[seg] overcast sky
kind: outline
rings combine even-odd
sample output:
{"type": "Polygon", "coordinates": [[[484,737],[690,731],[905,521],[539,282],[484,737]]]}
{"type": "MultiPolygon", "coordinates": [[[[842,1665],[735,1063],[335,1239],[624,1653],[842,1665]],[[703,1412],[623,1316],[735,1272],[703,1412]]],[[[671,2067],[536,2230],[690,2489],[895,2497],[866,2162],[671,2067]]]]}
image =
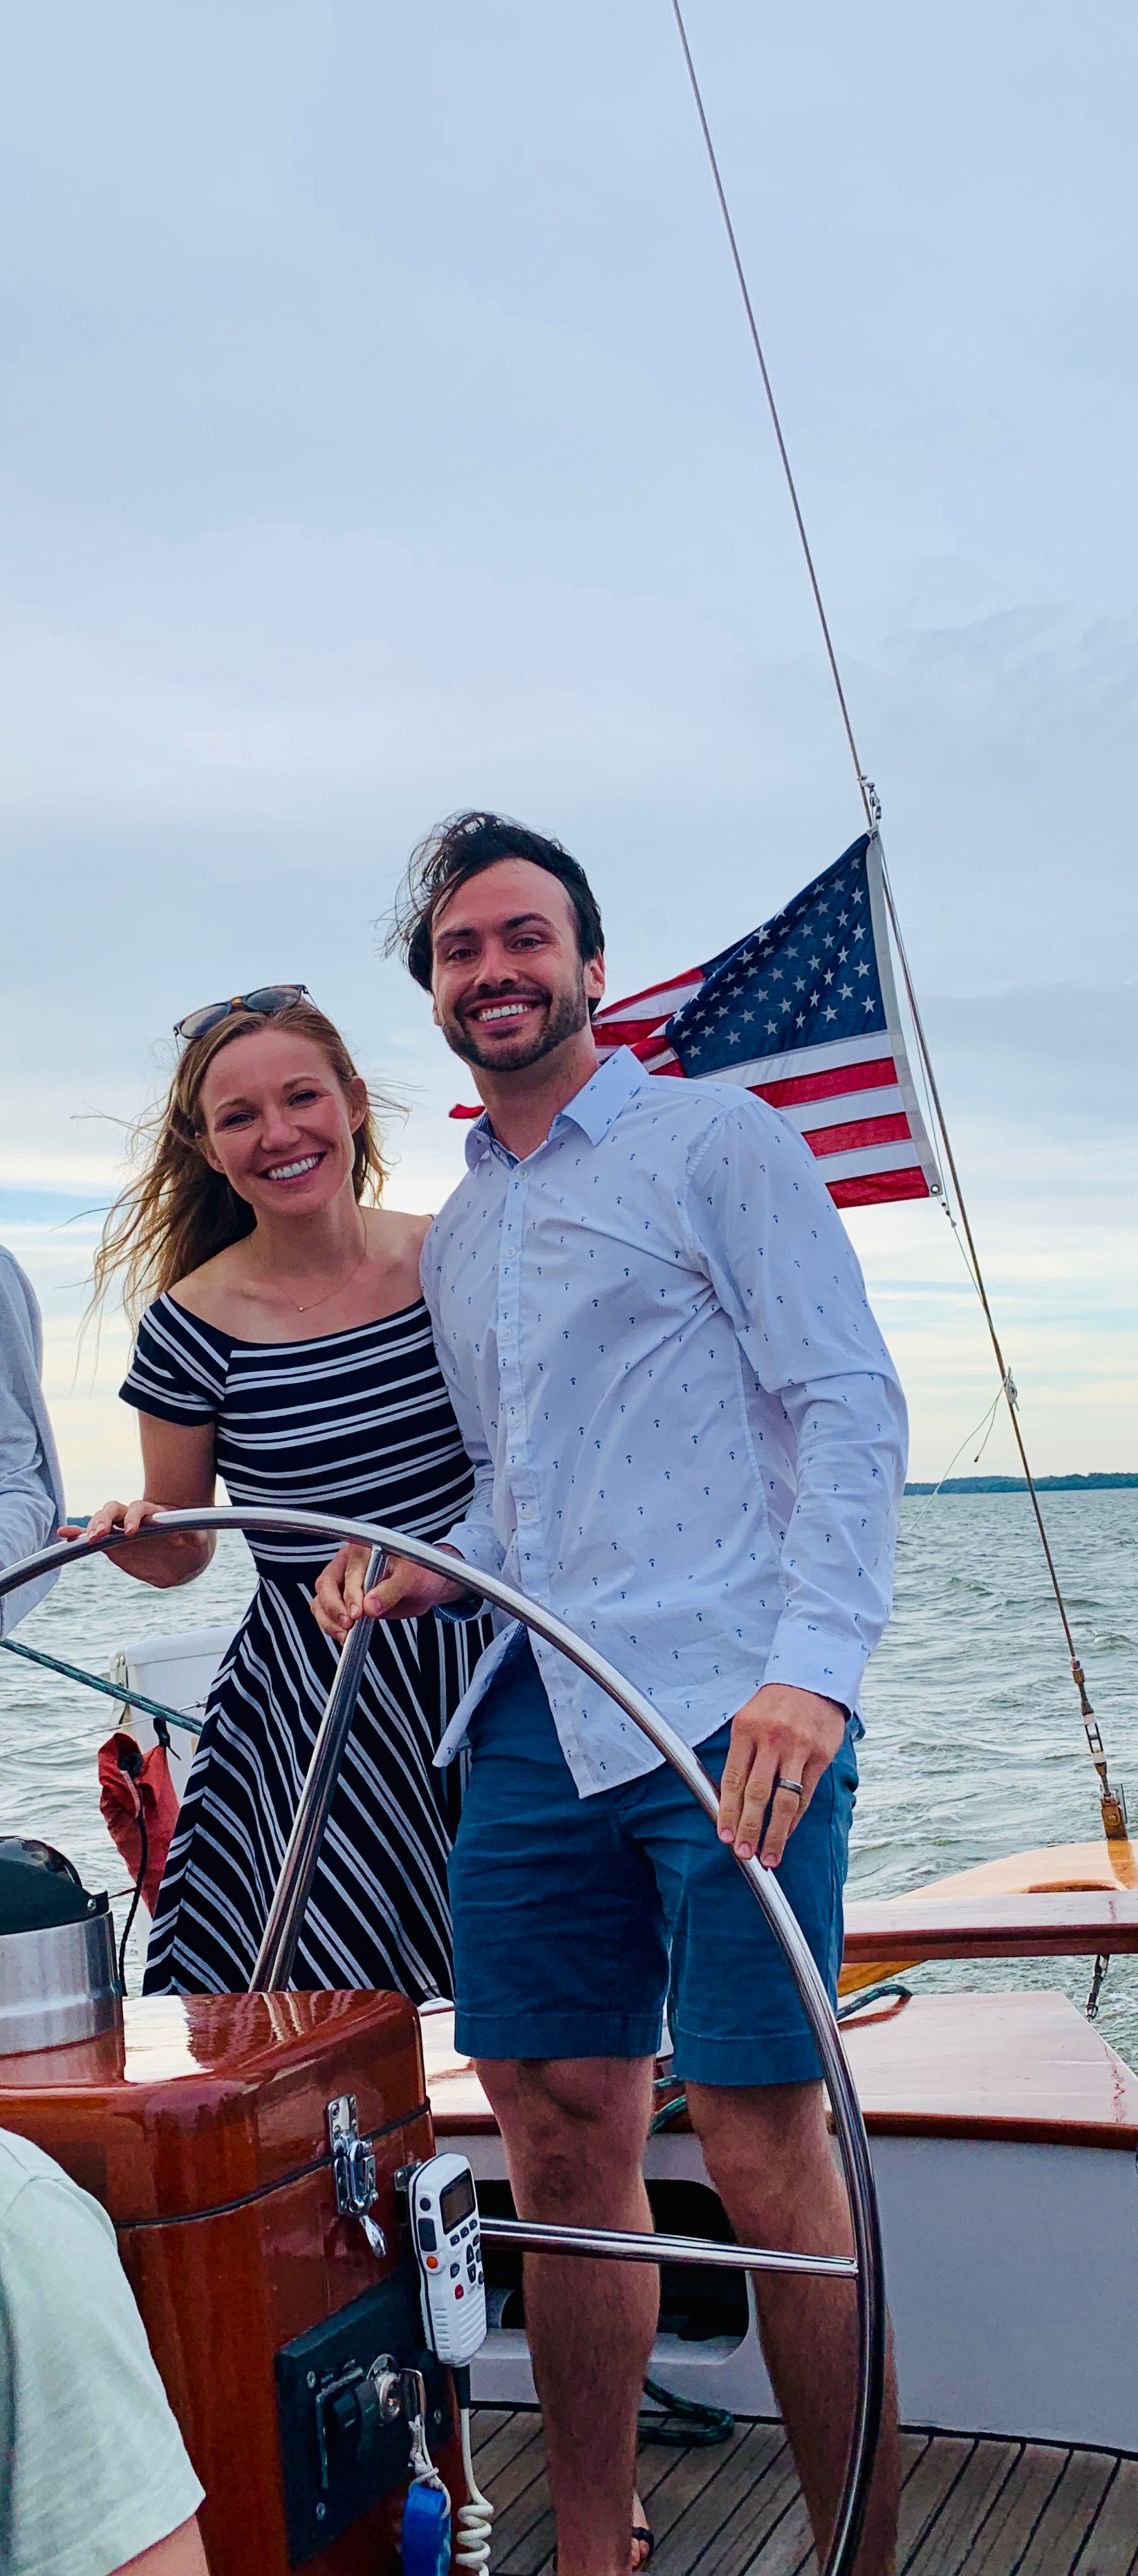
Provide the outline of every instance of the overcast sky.
{"type": "MultiPolygon", "coordinates": [[[[0,450],[4,609],[0,742],[7,876],[0,1079],[0,1230],[31,1271],[46,1308],[50,1386],[76,1508],[134,1484],[133,1426],[112,1395],[125,1342],[111,1323],[96,1380],[73,1359],[92,1208],[107,1198],[122,1128],[168,1066],[169,1024],[195,1002],[274,977],[301,977],[410,1108],[395,1198],[434,1206],[456,1176],[462,1137],[444,1113],[467,1089],[413,988],[375,953],[374,931],[411,842],[443,812],[485,801],[559,833],[590,869],[605,911],[613,995],[711,954],[768,914],[855,836],[861,817],[666,0],[418,0],[418,5],[58,5],[9,20],[0,118],[5,374],[0,450]]],[[[1135,892],[1135,20],[1118,0],[1077,15],[1046,0],[966,0],[936,20],[899,4],[777,12],[748,0],[689,0],[689,23],[866,764],[883,795],[886,847],[980,1240],[1040,1470],[1138,1465],[1138,1371],[1134,1368],[1135,892]]],[[[850,1222],[911,1396],[916,1474],[939,1475],[994,1391],[976,1306],[942,1214],[903,1206],[850,1222]]],[[[984,1464],[1012,1463],[1002,1426],[984,1464]]]]}

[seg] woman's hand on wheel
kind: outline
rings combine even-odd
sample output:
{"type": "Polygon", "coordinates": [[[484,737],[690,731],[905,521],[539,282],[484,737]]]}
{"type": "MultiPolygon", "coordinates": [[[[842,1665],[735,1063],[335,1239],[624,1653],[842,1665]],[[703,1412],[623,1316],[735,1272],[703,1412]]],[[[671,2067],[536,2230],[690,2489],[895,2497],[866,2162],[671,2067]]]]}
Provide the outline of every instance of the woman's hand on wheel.
{"type": "Polygon", "coordinates": [[[417,1617],[461,1598],[465,1587],[417,1566],[408,1559],[388,1555],[378,1583],[365,1595],[365,1583],[371,1550],[364,1544],[350,1543],[343,1546],[318,1578],[312,1605],[319,1626],[336,1642],[343,1643],[362,1614],[387,1620],[417,1617]]]}
{"type": "Polygon", "coordinates": [[[90,1516],[85,1526],[61,1524],[59,1534],[62,1539],[79,1538],[93,1540],[110,1535],[114,1531],[121,1530],[126,1537],[152,1522],[155,1514],[170,1507],[143,1497],[143,1499],[126,1504],[116,1499],[107,1502],[90,1516]]]}
{"type": "Polygon", "coordinates": [[[91,1515],[85,1526],[63,1523],[58,1534],[64,1539],[95,1540],[120,1533],[125,1541],[134,1538],[139,1531],[153,1530],[153,1538],[143,1538],[141,1544],[107,1548],[103,1553],[119,1568],[158,1588],[174,1588],[195,1578],[210,1560],[214,1543],[212,1533],[163,1530],[156,1520],[161,1513],[179,1507],[147,1497],[126,1503],[113,1498],[91,1515]]]}

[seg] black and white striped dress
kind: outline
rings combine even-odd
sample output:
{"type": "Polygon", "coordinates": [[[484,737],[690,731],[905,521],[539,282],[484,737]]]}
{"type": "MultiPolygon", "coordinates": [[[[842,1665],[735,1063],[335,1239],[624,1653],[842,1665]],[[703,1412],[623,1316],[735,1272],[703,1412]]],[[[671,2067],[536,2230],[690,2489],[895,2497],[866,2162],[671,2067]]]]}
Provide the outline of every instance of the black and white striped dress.
{"type": "MultiPolygon", "coordinates": [[[[378,1322],[307,1341],[269,1345],[234,1340],[161,1295],[144,1317],[122,1397],[139,1410],[185,1426],[216,1423],[216,1465],[233,1505],[284,1505],[376,1520],[428,1538],[442,1536],[467,1505],[473,1478],[434,1352],[429,1316],[422,1300],[378,1322]]],[[[315,1578],[334,1550],[284,1536],[250,1537],[258,1589],[215,1682],[160,1891],[148,1949],[146,1992],[238,1991],[247,1987],[337,1654],[309,1608],[315,1578]]],[[[417,2000],[453,1992],[446,1860],[456,1813],[457,1767],[438,1773],[431,1758],[489,1632],[488,1622],[445,1623],[432,1616],[376,1627],[292,1978],[296,1988],[398,1988],[417,2000]]]]}

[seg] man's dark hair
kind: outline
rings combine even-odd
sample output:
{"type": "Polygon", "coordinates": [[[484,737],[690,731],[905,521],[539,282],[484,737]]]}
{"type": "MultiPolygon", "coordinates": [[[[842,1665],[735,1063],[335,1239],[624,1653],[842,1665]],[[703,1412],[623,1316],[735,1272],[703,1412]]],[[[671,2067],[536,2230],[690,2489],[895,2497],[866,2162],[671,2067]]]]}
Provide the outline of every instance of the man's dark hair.
{"type": "Polygon", "coordinates": [[[600,911],[581,865],[556,841],[491,812],[467,811],[436,827],[414,850],[396,903],[386,951],[401,953],[416,983],[430,990],[433,960],[432,927],[437,910],[461,885],[502,859],[525,858],[548,872],[564,886],[573,905],[581,963],[605,952],[600,911]]]}

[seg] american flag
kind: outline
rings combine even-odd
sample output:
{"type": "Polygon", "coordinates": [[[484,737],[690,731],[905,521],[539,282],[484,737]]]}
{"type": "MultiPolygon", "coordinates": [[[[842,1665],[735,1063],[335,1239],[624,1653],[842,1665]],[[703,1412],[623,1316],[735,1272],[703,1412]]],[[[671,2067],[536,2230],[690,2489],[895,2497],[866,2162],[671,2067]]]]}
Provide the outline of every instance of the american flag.
{"type": "Polygon", "coordinates": [[[875,834],[861,838],[762,927],[709,962],[598,1011],[593,1025],[602,1059],[627,1044],[653,1074],[732,1082],[755,1092],[791,1120],[818,1159],[830,1193],[840,1207],[943,1195],[936,1159],[918,1106],[899,1017],[888,938],[880,845],[875,834]]]}

